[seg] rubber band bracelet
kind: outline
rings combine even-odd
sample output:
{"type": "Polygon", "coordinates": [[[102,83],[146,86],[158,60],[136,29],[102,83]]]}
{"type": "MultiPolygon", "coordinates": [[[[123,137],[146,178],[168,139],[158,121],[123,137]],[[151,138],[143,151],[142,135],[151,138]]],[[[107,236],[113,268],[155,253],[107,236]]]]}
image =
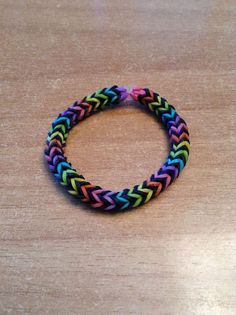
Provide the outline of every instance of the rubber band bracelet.
{"type": "Polygon", "coordinates": [[[65,111],[61,113],[53,123],[48,134],[45,151],[45,157],[48,163],[50,170],[71,195],[73,195],[83,202],[99,210],[121,211],[147,203],[150,199],[157,196],[167,188],[179,175],[185,166],[189,156],[189,150],[190,146],[188,129],[186,123],[177,113],[174,107],[156,93],[146,88],[135,87],[128,93],[126,88],[114,86],[96,91],[81,100],[77,101],[65,111]],[[148,179],[130,189],[125,189],[119,192],[104,189],[87,181],[82,175],[77,173],[65,156],[63,148],[65,146],[69,131],[82,120],[94,113],[110,106],[121,102],[126,99],[129,95],[148,109],[155,115],[159,117],[167,130],[170,141],[170,152],[163,166],[152,174],[148,179]]]}

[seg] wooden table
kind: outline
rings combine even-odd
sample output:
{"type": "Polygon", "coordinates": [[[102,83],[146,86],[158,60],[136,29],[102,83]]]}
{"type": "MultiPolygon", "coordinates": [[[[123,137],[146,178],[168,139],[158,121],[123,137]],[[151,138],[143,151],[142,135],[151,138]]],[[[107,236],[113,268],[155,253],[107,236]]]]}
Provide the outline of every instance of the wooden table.
{"type": "MultiPolygon", "coordinates": [[[[236,2],[211,0],[121,1],[49,1],[1,0],[1,8],[1,144],[0,287],[0,314],[99,314],[190,315],[236,315],[236,162],[235,120],[236,78],[236,29],[235,24],[236,2]],[[191,157],[188,165],[176,183],[157,199],[136,210],[116,215],[95,213],[72,201],[59,187],[49,173],[43,159],[44,142],[51,122],[76,99],[105,86],[114,84],[147,86],[157,91],[174,105],[188,123],[191,136],[191,157]]],[[[91,181],[111,189],[119,189],[139,183],[161,165],[168,151],[167,139],[163,128],[151,117],[128,103],[118,108],[93,116],[71,132],[66,152],[71,162],[91,181]]]]}

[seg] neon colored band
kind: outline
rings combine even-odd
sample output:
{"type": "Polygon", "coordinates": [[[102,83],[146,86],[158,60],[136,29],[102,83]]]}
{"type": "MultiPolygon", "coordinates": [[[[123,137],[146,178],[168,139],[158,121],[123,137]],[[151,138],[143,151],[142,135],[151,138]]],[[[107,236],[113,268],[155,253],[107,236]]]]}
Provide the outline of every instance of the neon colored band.
{"type": "Polygon", "coordinates": [[[189,150],[190,146],[188,129],[186,123],[177,113],[174,107],[156,93],[146,88],[134,87],[130,93],[123,87],[112,86],[95,92],[79,101],[77,101],[65,111],[61,113],[53,123],[48,134],[45,151],[45,157],[48,163],[50,170],[67,190],[72,195],[76,197],[83,202],[90,205],[94,208],[101,210],[108,210],[117,211],[139,206],[146,203],[152,198],[157,196],[169,186],[179,175],[185,166],[189,156],[189,150]],[[82,120],[94,113],[115,104],[117,104],[125,99],[129,95],[160,118],[168,133],[171,147],[169,155],[161,168],[155,172],[146,180],[142,183],[130,189],[125,189],[119,192],[113,192],[92,184],[85,179],[82,175],[78,174],[65,157],[63,147],[65,146],[69,131],[82,120]]]}

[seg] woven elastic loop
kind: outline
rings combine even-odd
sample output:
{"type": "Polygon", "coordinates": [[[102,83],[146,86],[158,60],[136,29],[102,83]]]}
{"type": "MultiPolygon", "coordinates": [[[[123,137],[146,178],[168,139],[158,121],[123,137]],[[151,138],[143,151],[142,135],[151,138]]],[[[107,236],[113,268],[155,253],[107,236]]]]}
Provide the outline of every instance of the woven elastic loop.
{"type": "Polygon", "coordinates": [[[105,210],[116,211],[125,210],[129,208],[136,207],[148,202],[152,198],[157,196],[169,186],[180,174],[187,162],[189,155],[189,151],[190,145],[188,129],[186,123],[177,113],[174,107],[158,94],[146,88],[134,87],[129,94],[124,87],[111,86],[97,91],[86,97],[81,100],[77,101],[65,111],[61,113],[53,123],[48,134],[45,151],[45,157],[48,163],[50,170],[71,195],[99,210],[105,210]],[[160,118],[168,133],[171,146],[170,152],[163,166],[152,174],[148,179],[130,189],[125,189],[119,192],[104,189],[87,181],[82,175],[77,173],[65,156],[63,147],[65,146],[69,131],[82,120],[94,113],[98,111],[121,102],[126,99],[129,95],[136,101],[140,103],[154,114],[160,118]]]}

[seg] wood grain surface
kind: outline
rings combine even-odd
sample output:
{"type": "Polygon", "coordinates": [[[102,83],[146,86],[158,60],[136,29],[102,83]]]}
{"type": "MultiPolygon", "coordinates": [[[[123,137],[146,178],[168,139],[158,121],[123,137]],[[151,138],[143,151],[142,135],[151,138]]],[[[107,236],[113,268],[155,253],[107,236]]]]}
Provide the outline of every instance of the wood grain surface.
{"type": "MultiPolygon", "coordinates": [[[[204,315],[236,315],[236,142],[235,138],[236,60],[236,0],[220,1],[216,0],[114,1],[103,0],[81,1],[56,1],[2,0],[0,13],[1,33],[0,43],[1,55],[1,103],[0,112],[1,134],[0,291],[0,314],[55,314],[62,315],[83,314],[204,315]],[[51,122],[76,99],[96,90],[113,84],[147,86],[158,92],[177,108],[178,112],[188,122],[191,138],[191,153],[188,165],[176,183],[157,199],[133,211],[115,215],[96,213],[74,202],[54,181],[43,160],[44,143],[51,122]]],[[[70,133],[66,152],[71,162],[89,180],[110,189],[119,189],[139,183],[161,165],[168,152],[168,142],[164,130],[153,117],[127,102],[117,108],[100,113],[83,122],[70,133]]]]}

